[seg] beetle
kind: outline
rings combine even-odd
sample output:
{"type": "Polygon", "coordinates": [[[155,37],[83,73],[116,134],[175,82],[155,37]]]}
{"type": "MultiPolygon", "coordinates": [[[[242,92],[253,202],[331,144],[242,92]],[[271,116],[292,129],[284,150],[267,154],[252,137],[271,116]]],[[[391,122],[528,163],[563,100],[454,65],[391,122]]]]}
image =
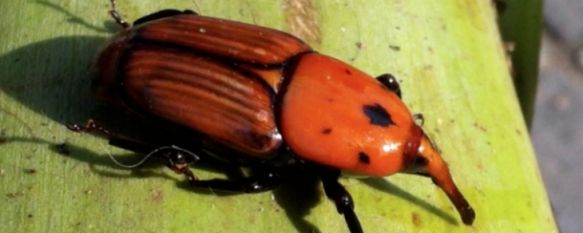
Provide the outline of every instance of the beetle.
{"type": "Polygon", "coordinates": [[[147,142],[113,135],[93,121],[85,125],[69,125],[70,129],[78,131],[100,131],[106,133],[112,145],[140,152],[158,155],[165,160],[168,167],[184,176],[192,186],[243,192],[262,192],[277,187],[283,175],[293,175],[293,167],[308,167],[316,169],[318,178],[322,180],[325,193],[335,204],[339,213],[343,215],[351,232],[363,232],[350,194],[338,181],[342,173],[373,177],[383,177],[399,172],[428,176],[444,191],[458,211],[464,224],[471,225],[475,217],[474,211],[454,183],[447,166],[437,149],[426,135],[401,99],[401,90],[395,77],[386,73],[375,78],[341,61],[314,51],[306,43],[287,33],[259,26],[199,15],[192,11],[164,10],[140,18],[131,25],[124,20],[116,9],[115,1],[111,0],[111,16],[123,29],[115,35],[101,52],[96,63],[92,87],[97,97],[106,103],[177,130],[171,134],[159,135],[156,142],[147,142]],[[245,165],[258,171],[248,177],[236,180],[222,179],[200,180],[190,171],[190,166],[206,157],[210,157],[245,165]]]}

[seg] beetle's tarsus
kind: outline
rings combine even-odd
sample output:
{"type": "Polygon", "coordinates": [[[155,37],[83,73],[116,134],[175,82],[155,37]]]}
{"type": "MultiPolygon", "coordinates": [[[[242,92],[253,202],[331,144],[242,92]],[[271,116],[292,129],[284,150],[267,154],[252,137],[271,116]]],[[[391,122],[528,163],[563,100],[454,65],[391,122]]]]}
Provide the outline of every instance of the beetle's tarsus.
{"type": "MultiPolygon", "coordinates": [[[[130,168],[136,167],[142,164],[150,157],[155,156],[164,160],[166,166],[178,174],[184,175],[189,183],[194,187],[198,179],[190,169],[190,165],[191,165],[197,162],[201,159],[198,155],[191,151],[173,145],[169,146],[154,146],[146,143],[118,137],[109,137],[109,143],[110,145],[140,153],[147,153],[147,155],[139,162],[133,165],[127,165],[121,164],[113,159],[115,163],[123,167],[130,168]]],[[[88,131],[84,128],[95,128],[96,124],[90,119],[87,125],[93,126],[91,127],[75,125],[78,127],[83,128],[83,131],[88,131]]],[[[105,130],[101,127],[99,127],[100,130],[105,130]]]]}
{"type": "Polygon", "coordinates": [[[338,181],[340,175],[340,171],[327,169],[328,171],[322,175],[322,179],[324,187],[325,192],[327,197],[334,201],[338,212],[344,216],[346,222],[349,229],[351,233],[362,233],[363,231],[361,225],[355,212],[354,211],[354,204],[352,198],[350,194],[338,181]]]}
{"type": "Polygon", "coordinates": [[[77,132],[86,132],[91,133],[96,131],[102,134],[109,136],[110,132],[106,129],[97,123],[92,119],[88,119],[86,123],[84,125],[78,124],[67,124],[66,126],[69,130],[77,132]]]}
{"type": "Polygon", "coordinates": [[[130,24],[125,21],[121,15],[117,10],[116,0],[110,0],[111,6],[111,8],[109,12],[112,17],[115,21],[115,22],[124,28],[129,28],[130,26],[130,24]]]}
{"type": "Polygon", "coordinates": [[[117,24],[118,24],[124,28],[129,28],[130,26],[130,24],[126,21],[123,18],[116,10],[110,10],[110,14],[117,24]]]}

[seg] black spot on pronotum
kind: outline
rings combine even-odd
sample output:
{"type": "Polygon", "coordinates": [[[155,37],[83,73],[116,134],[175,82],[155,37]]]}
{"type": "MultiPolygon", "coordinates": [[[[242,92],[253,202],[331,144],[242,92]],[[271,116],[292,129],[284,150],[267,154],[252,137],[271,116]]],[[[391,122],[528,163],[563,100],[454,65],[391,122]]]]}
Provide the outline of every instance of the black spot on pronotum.
{"type": "Polygon", "coordinates": [[[363,107],[363,111],[365,115],[369,118],[371,124],[378,125],[378,126],[387,127],[395,124],[391,118],[390,114],[381,105],[377,103],[376,103],[372,105],[364,105],[363,107]]]}
{"type": "Polygon", "coordinates": [[[350,70],[348,69],[346,69],[344,70],[346,74],[351,75],[352,74],[350,70]]]}
{"type": "Polygon", "coordinates": [[[321,130],[322,134],[323,134],[327,135],[331,133],[332,131],[332,129],[330,128],[324,128],[323,130],[322,128],[322,132],[321,130]]]}
{"type": "Polygon", "coordinates": [[[370,158],[367,154],[363,152],[359,152],[358,157],[359,162],[363,163],[364,164],[370,164],[370,158]]]}

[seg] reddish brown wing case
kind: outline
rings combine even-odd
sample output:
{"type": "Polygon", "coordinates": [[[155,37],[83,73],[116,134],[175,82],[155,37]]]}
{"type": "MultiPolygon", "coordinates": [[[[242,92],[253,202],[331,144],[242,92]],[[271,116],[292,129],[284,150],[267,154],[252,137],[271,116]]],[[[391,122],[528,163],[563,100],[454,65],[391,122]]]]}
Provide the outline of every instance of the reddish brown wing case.
{"type": "Polygon", "coordinates": [[[251,155],[262,157],[273,153],[281,143],[281,136],[276,126],[273,108],[275,92],[283,78],[282,71],[284,64],[292,57],[310,49],[307,45],[291,35],[275,30],[242,23],[188,14],[184,14],[151,21],[126,30],[116,36],[100,56],[98,64],[99,72],[94,82],[94,88],[98,96],[108,101],[157,116],[207,135],[212,139],[251,155]]]}

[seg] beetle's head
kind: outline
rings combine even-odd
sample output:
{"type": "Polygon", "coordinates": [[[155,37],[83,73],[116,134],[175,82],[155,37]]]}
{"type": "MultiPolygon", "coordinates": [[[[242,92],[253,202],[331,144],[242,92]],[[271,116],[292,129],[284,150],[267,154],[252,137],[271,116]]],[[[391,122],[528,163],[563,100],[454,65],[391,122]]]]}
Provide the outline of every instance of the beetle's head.
{"type": "Polygon", "coordinates": [[[452,178],[446,163],[441,157],[440,153],[425,134],[419,126],[414,126],[412,130],[412,136],[407,145],[407,149],[405,155],[405,167],[403,172],[426,176],[430,177],[434,183],[442,189],[447,195],[458,211],[464,224],[469,225],[473,223],[475,216],[474,211],[464,197],[459,191],[452,178]]]}

